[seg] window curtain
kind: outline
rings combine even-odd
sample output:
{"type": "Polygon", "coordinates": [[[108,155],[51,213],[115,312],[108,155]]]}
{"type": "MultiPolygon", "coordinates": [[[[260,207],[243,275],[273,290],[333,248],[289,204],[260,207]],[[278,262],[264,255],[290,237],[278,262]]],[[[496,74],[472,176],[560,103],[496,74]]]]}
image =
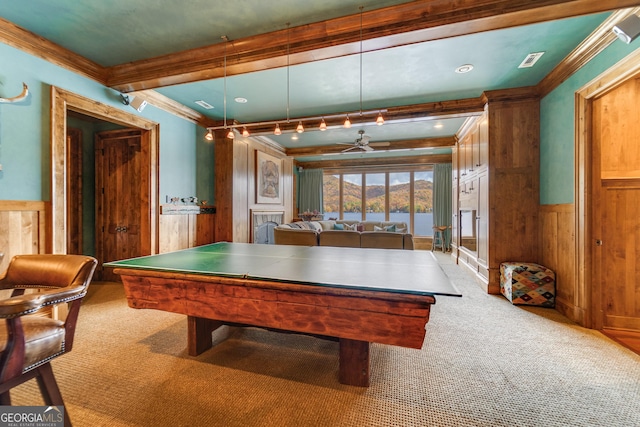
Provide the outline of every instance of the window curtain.
{"type": "Polygon", "coordinates": [[[433,216],[434,226],[447,226],[445,233],[445,247],[450,250],[452,217],[452,164],[436,164],[434,170],[433,210],[433,216]]]}
{"type": "Polygon", "coordinates": [[[323,212],[323,169],[305,169],[299,172],[298,201],[298,207],[299,213],[317,211],[321,213],[323,212]]]}

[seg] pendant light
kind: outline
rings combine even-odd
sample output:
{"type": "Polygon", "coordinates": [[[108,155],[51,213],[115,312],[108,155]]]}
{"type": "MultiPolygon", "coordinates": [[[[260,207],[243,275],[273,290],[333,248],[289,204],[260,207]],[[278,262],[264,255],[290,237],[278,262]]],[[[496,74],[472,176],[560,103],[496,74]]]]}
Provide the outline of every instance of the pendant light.
{"type": "Polygon", "coordinates": [[[242,136],[245,137],[245,138],[250,136],[250,134],[246,127],[243,128],[242,136]]]}
{"type": "Polygon", "coordinates": [[[296,129],[297,134],[298,133],[302,133],[304,132],[304,128],[302,122],[303,121],[299,121],[298,125],[296,129]]]}
{"type": "Polygon", "coordinates": [[[325,131],[327,130],[327,126],[323,117],[320,125],[319,128],[320,131],[325,131]]]}
{"type": "MultiPolygon", "coordinates": [[[[226,83],[227,77],[227,46],[228,40],[227,36],[221,36],[225,43],[224,46],[224,61],[223,65],[224,71],[224,77],[223,81],[224,86],[223,103],[223,115],[224,121],[223,119],[225,130],[227,127],[227,87],[226,83]]],[[[227,139],[235,139],[232,127],[227,134],[227,139]]]]}
{"type": "Polygon", "coordinates": [[[274,134],[276,135],[281,135],[282,133],[278,123],[277,122],[275,127],[274,134]]]}

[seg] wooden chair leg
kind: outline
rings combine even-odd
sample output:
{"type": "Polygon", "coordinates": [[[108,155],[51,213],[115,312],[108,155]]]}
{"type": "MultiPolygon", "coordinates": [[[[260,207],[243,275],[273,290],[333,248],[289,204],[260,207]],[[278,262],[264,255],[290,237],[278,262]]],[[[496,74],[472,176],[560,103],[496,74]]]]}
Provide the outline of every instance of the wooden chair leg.
{"type": "MultiPolygon", "coordinates": [[[[58,386],[50,363],[47,363],[37,368],[38,374],[36,378],[42,395],[46,405],[57,406],[64,406],[63,399],[58,386]]],[[[71,421],[65,406],[64,415],[64,423],[65,427],[71,427],[71,421]]]]}

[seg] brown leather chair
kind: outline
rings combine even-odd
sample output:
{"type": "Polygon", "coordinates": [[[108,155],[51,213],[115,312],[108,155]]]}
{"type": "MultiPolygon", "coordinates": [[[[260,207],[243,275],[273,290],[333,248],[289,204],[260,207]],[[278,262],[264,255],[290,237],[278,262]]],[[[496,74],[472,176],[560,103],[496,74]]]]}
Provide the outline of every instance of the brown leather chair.
{"type": "MultiPolygon", "coordinates": [[[[86,295],[87,289],[97,264],[96,258],[79,255],[66,255],[39,254],[13,256],[6,271],[0,275],[0,290],[13,290],[10,298],[0,300],[0,318],[5,319],[6,329],[0,327],[0,405],[11,405],[10,389],[32,378],[36,378],[46,405],[57,406],[65,406],[49,362],[54,358],[72,350],[75,328],[82,298],[86,295]],[[67,316],[64,321],[44,316],[30,316],[45,307],[62,303],[69,303],[67,316]],[[38,289],[39,292],[24,293],[26,289],[38,289]]],[[[65,409],[65,425],[71,425],[68,415],[65,409]]]]}

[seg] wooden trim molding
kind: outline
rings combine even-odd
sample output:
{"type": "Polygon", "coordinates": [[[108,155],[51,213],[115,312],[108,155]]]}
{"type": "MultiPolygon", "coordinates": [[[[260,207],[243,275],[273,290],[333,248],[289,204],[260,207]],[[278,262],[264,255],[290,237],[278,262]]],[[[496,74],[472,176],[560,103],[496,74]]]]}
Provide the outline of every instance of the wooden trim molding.
{"type": "Polygon", "coordinates": [[[51,139],[50,143],[51,153],[51,210],[48,228],[51,235],[51,253],[66,253],[67,244],[66,239],[66,154],[66,135],[67,109],[127,127],[132,127],[149,130],[151,139],[150,150],[151,163],[150,190],[151,219],[150,224],[150,246],[152,254],[158,252],[158,204],[159,196],[158,192],[159,130],[158,123],[56,87],[51,86],[51,139]]]}
{"type": "Polygon", "coordinates": [[[538,92],[542,98],[547,95],[580,69],[600,53],[613,42],[618,39],[612,32],[613,27],[631,15],[640,13],[640,7],[626,9],[617,11],[608,18],[586,39],[579,45],[537,85],[538,92]]]}

